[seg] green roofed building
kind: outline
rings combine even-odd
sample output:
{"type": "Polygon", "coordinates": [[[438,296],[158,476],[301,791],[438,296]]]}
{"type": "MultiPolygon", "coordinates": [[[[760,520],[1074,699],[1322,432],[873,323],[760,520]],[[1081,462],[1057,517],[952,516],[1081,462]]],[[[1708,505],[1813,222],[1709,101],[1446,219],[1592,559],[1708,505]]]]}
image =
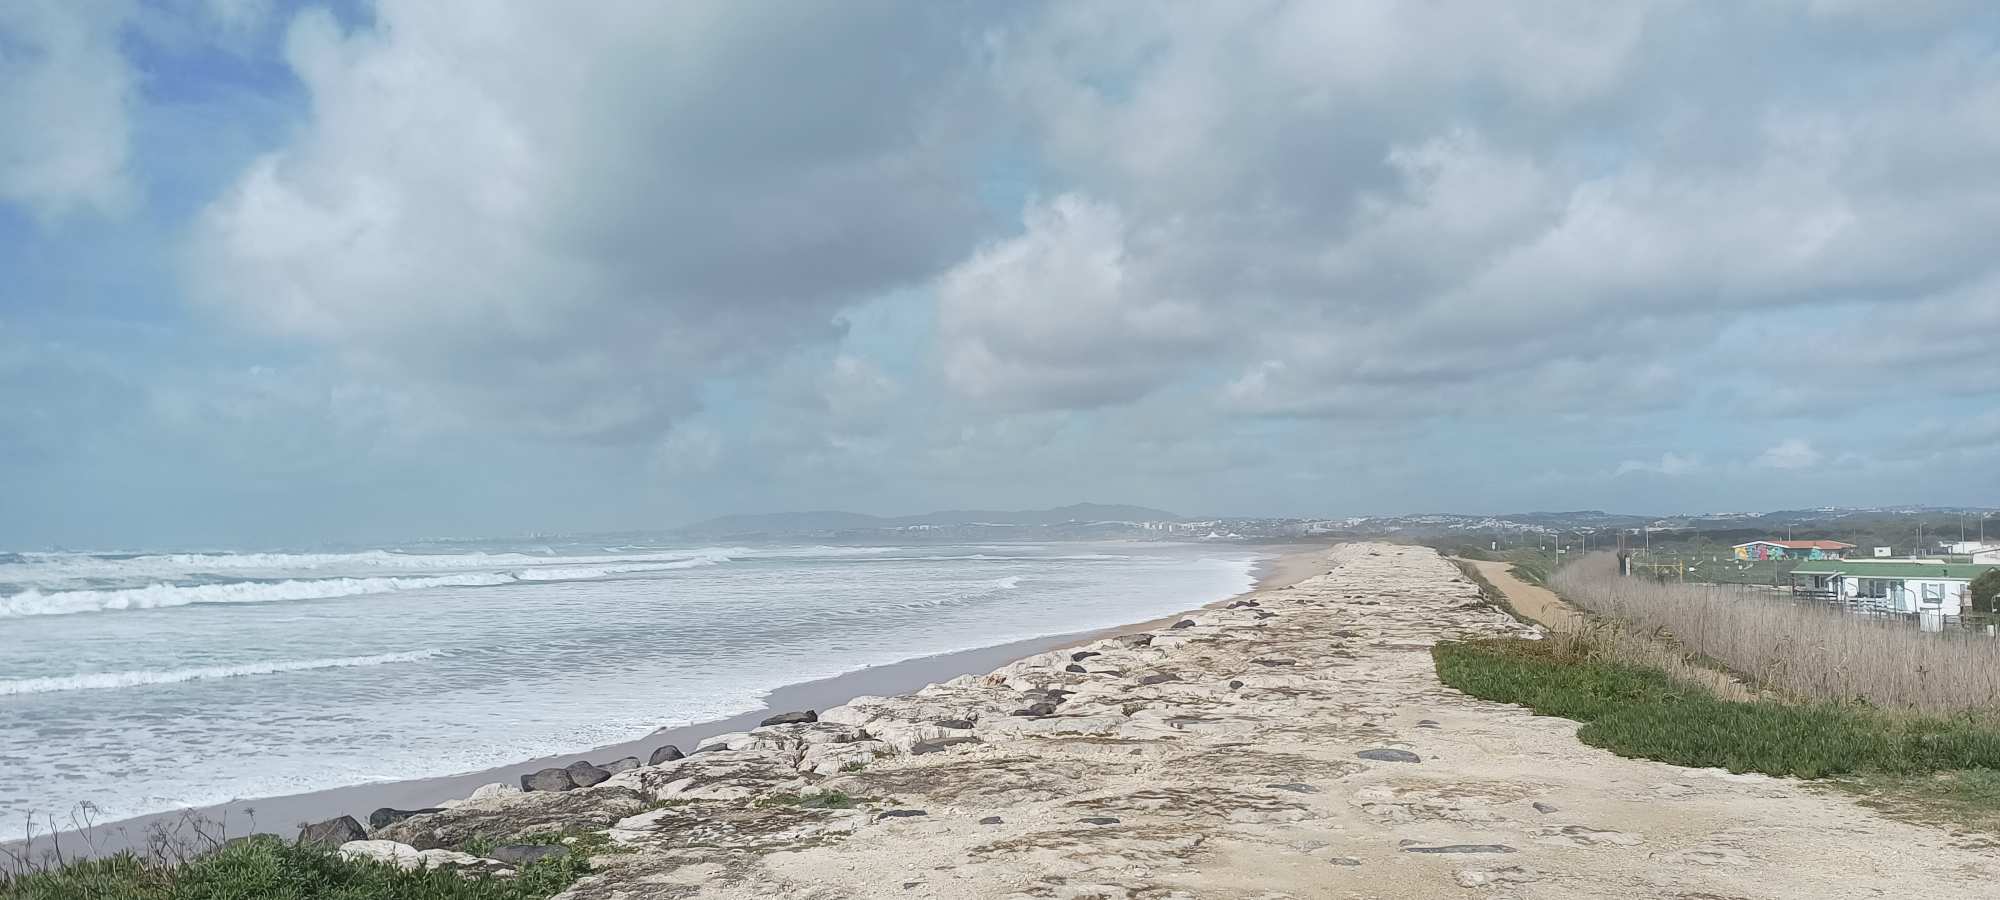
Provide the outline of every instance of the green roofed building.
{"type": "Polygon", "coordinates": [[[1802,563],[1790,572],[1795,589],[1819,594],[1874,611],[1920,614],[1927,629],[1935,618],[1940,628],[1943,619],[1961,616],[1971,581],[1987,571],[2000,569],[2000,565],[1985,565],[1929,560],[1821,560],[1802,563]]]}

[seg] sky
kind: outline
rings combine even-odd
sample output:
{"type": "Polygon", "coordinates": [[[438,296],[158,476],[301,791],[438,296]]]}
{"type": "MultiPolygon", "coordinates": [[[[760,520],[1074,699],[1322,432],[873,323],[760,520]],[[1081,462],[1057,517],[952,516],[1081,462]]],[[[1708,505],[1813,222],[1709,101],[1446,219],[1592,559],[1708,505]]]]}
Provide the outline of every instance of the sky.
{"type": "Polygon", "coordinates": [[[723,513],[835,508],[880,514],[1119,501],[1193,514],[1300,516],[1591,508],[1659,514],[1835,505],[2000,505],[2000,7],[1978,0],[1123,2],[1054,3],[389,0],[0,0],[0,548],[230,546],[660,528],[723,513]]]}

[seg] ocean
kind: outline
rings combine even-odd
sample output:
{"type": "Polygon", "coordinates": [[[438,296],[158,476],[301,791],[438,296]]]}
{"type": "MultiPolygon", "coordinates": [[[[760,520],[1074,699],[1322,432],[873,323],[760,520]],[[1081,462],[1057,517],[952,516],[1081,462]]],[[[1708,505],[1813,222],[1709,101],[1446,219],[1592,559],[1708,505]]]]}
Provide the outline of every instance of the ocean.
{"type": "Polygon", "coordinates": [[[54,815],[60,824],[87,802],[96,821],[378,781],[449,775],[637,739],[658,729],[711,721],[753,710],[776,688],[897,661],[1146,620],[1247,590],[1258,552],[1238,547],[1140,542],[880,546],[686,546],[664,543],[493,542],[332,553],[0,553],[0,823],[54,815]]]}

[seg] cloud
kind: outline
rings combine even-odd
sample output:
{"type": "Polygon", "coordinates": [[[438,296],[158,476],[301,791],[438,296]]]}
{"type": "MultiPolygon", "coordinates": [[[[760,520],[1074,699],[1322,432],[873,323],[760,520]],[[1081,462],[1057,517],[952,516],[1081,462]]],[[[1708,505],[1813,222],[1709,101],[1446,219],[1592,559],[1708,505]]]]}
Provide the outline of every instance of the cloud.
{"type": "Polygon", "coordinates": [[[694,408],[702,381],[765,368],[796,348],[836,340],[840,307],[934,275],[971,247],[984,220],[969,159],[979,123],[968,114],[964,22],[884,3],[769,9],[724,3],[611,3],[583,16],[553,5],[385,0],[372,28],[346,32],[330,15],[310,11],[291,24],[286,57],[312,97],[313,119],[291,143],[258,161],[201,216],[190,251],[191,291],[210,309],[253,330],[324,347],[357,371],[431,397],[438,417],[490,422],[553,438],[622,441],[655,434],[694,408]]]}
{"type": "Polygon", "coordinates": [[[1766,468],[1786,470],[1796,470],[1813,468],[1820,462],[1822,455],[1810,442],[1800,438],[1789,438],[1764,450],[1756,459],[1756,465],[1766,468]]]}
{"type": "Polygon", "coordinates": [[[1024,214],[1024,234],[985,246],[940,278],[940,348],[948,381],[965,393],[1009,405],[1034,405],[1050,399],[1067,406],[1087,407],[1135,399],[1187,364],[1188,357],[1216,343],[1215,323],[1203,305],[1173,296],[1165,286],[1150,283],[1128,263],[1132,247],[1158,238],[1131,234],[1117,208],[1073,194],[1031,204],[1024,214]]]}
{"type": "Polygon", "coordinates": [[[1962,20],[1936,16],[1909,24],[1896,41],[1875,41],[1860,4],[1824,5],[1814,16],[1766,6],[1664,8],[1645,4],[1494,4],[1450,11],[1402,3],[1273,3],[1176,7],[1064,5],[1000,39],[995,74],[1051,175],[1116,227],[1078,228],[1031,200],[1025,234],[956,268],[945,280],[947,372],[959,390],[1029,408],[1088,408],[1233,369],[1220,397],[1244,413],[1291,416],[1468,414],[1507,397],[1566,413],[1685,402],[1677,377],[1717,361],[1703,358],[1739,316],[1845,303],[1890,312],[1948,298],[2000,271],[1976,237],[2000,227],[2000,188],[1982,176],[2000,147],[1992,111],[2000,92],[2000,59],[1992,42],[1965,39],[1962,20]],[[1162,304],[1208,332],[1200,342],[1166,341],[1124,322],[1162,304]],[[993,273],[993,289],[967,291],[967,273],[993,273]],[[1746,68],[1782,49],[1782,64],[1746,68]],[[1094,269],[1062,260],[1116,261],[1094,269]]]}
{"type": "Polygon", "coordinates": [[[1702,467],[1698,457],[1681,455],[1670,451],[1662,454],[1657,463],[1637,460],[1623,460],[1614,471],[1614,477],[1637,473],[1648,473],[1668,477],[1676,477],[1700,471],[1702,467]]]}
{"type": "Polygon", "coordinates": [[[119,33],[130,10],[128,3],[78,0],[24,0],[0,5],[0,202],[19,204],[46,225],[83,214],[116,215],[130,208],[138,194],[130,172],[131,130],[128,113],[137,92],[137,77],[118,48],[119,33]]]}

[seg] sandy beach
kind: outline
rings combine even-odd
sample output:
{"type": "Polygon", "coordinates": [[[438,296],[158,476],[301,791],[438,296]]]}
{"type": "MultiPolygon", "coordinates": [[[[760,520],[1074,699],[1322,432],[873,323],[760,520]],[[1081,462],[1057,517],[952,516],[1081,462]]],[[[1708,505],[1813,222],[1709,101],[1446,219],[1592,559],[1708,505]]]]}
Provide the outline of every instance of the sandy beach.
{"type": "Polygon", "coordinates": [[[1481,600],[1478,589],[1429,548],[1352,543],[1323,556],[1323,573],[1192,614],[1157,630],[1119,634],[896,696],[858,698],[807,724],[774,725],[713,739],[705,752],[560,794],[489,788],[475,798],[385,828],[342,851],[367,858],[453,861],[456,848],[550,833],[601,834],[591,874],[560,896],[566,900],[665,898],[1241,898],[1601,898],[1987,898],[2000,863],[1972,837],[1893,820],[1805,782],[1621,758],[1576,741],[1576,723],[1467,697],[1437,682],[1428,650],[1439,639],[1540,633],[1481,600]],[[1907,864],[1917,846],[1926,864],[1907,864]]]}
{"type": "MultiPolygon", "coordinates": [[[[136,845],[153,828],[172,826],[191,817],[217,823],[230,837],[259,832],[294,834],[299,824],[347,814],[364,821],[377,808],[421,809],[464,796],[483,784],[517,784],[521,776],[581,759],[603,762],[629,756],[647,759],[654,750],[669,743],[689,750],[711,736],[750,729],[775,710],[824,709],[860,696],[898,694],[967,674],[982,673],[1015,660],[1055,648],[1094,640],[1107,634],[1155,628],[1179,617],[1171,617],[1112,628],[1059,634],[865,668],[834,677],[785,686],[772,692],[762,708],[725,718],[657,731],[643,738],[447,776],[365,783],[289,795],[244,799],[217,805],[109,821],[93,821],[87,832],[79,828],[76,811],[56,812],[56,830],[43,820],[34,825],[37,835],[60,829],[65,847],[86,847],[92,852],[113,852],[136,845]]],[[[1253,568],[1254,591],[1283,587],[1315,574],[1325,544],[1280,544],[1257,548],[1271,555],[1253,568]]],[[[19,846],[19,831],[0,847],[19,846]]],[[[1237,598],[1227,596],[1208,606],[1222,606],[1237,598]]]]}

